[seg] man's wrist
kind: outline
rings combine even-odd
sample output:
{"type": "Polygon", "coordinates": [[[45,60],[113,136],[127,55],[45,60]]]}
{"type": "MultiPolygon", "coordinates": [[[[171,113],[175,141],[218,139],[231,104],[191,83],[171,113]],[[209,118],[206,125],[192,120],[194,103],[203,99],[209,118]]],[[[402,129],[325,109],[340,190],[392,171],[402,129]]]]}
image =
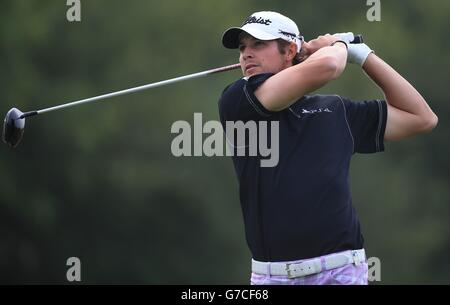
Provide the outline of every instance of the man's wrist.
{"type": "Polygon", "coordinates": [[[362,43],[360,44],[352,44],[349,46],[348,55],[348,62],[351,63],[358,64],[356,65],[362,66],[367,58],[373,51],[366,44],[362,43]]]}

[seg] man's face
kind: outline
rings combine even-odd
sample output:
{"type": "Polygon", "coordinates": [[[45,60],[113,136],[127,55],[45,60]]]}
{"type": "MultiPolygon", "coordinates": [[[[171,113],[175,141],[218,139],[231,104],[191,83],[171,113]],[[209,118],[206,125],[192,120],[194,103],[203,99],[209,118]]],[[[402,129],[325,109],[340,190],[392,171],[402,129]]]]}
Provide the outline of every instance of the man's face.
{"type": "Polygon", "coordinates": [[[240,38],[240,42],[239,46],[240,56],[239,60],[240,62],[243,75],[249,77],[253,75],[264,73],[277,73],[288,67],[289,61],[286,60],[286,56],[280,53],[276,40],[272,40],[266,41],[257,39],[245,33],[243,33],[240,38]]]}

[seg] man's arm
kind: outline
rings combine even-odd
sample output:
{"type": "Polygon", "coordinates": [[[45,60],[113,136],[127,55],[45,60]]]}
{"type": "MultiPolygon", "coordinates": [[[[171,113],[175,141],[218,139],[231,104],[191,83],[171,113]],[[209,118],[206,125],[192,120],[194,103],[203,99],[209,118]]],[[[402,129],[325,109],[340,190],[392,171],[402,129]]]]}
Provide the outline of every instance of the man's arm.
{"type": "Polygon", "coordinates": [[[388,105],[388,112],[384,140],[391,141],[399,140],[414,135],[431,131],[437,125],[438,119],[419,92],[406,80],[390,66],[372,52],[367,58],[363,65],[363,69],[372,80],[380,87],[384,94],[388,105]]]}
{"type": "Polygon", "coordinates": [[[330,81],[338,77],[345,69],[347,58],[347,52],[345,44],[339,42],[330,47],[330,44],[339,39],[331,35],[324,35],[309,43],[305,43],[304,48],[310,48],[310,55],[304,62],[281,71],[268,79],[255,91],[255,95],[264,107],[271,111],[280,111],[288,107],[304,95],[317,89],[323,86],[330,81]]]}

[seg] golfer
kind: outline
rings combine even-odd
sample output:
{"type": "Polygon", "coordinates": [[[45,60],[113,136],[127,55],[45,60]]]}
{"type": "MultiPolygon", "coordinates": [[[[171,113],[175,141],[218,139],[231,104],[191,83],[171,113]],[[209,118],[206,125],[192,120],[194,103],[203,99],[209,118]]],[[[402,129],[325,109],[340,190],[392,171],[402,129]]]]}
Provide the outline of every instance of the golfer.
{"type": "Polygon", "coordinates": [[[238,181],[247,241],[252,254],[251,284],[368,284],[368,268],[359,220],[352,204],[349,175],[350,160],[354,153],[374,153],[384,151],[384,141],[396,141],[411,136],[431,131],[437,125],[437,118],[424,99],[410,83],[380,58],[366,44],[351,44],[353,33],[327,34],[304,43],[295,22],[279,13],[263,11],[254,13],[246,19],[241,27],[231,28],[224,33],[222,41],[226,48],[239,49],[239,59],[244,77],[225,87],[219,102],[220,119],[225,129],[225,122],[279,122],[279,163],[272,167],[262,167],[259,161],[265,158],[260,155],[232,156],[238,181]],[[340,76],[348,63],[359,65],[384,93],[385,100],[369,100],[357,102],[338,95],[309,95],[314,91],[340,76]]]}

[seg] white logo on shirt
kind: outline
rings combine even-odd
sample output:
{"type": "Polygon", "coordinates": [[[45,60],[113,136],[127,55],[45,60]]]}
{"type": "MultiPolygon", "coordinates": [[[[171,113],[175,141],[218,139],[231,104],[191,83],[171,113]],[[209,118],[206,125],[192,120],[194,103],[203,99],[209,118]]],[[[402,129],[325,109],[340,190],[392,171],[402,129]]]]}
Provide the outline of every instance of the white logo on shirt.
{"type": "Polygon", "coordinates": [[[322,108],[309,110],[302,108],[302,114],[312,114],[316,113],[327,112],[331,113],[332,111],[327,108],[322,108]]]}

